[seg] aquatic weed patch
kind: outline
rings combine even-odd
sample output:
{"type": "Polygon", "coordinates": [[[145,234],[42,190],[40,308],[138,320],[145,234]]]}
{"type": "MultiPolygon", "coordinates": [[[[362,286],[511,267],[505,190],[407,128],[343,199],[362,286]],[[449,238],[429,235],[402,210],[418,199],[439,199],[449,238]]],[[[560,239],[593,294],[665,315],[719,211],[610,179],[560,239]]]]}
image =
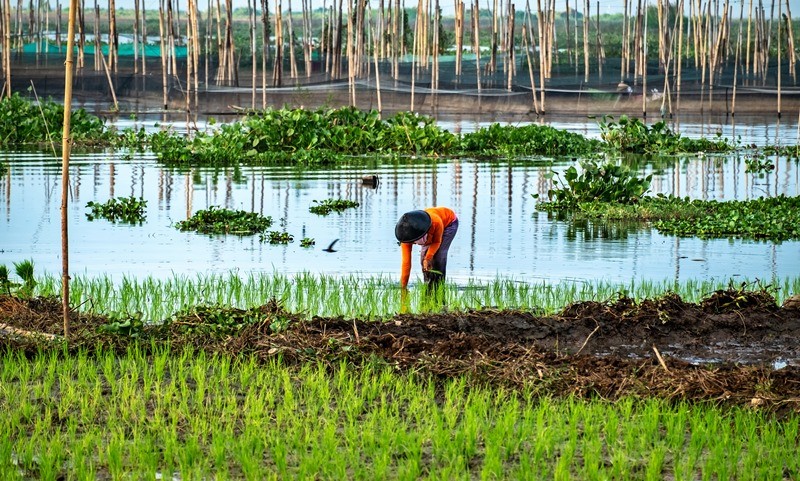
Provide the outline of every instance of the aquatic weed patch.
{"type": "Polygon", "coordinates": [[[695,139],[686,137],[671,130],[664,121],[659,121],[649,126],[639,119],[621,115],[618,121],[614,121],[613,117],[607,116],[598,123],[601,131],[601,137],[608,147],[619,152],[627,152],[661,154],[692,153],[697,152],[729,152],[737,148],[732,142],[718,135],[716,139],[709,139],[705,138],[695,139]]]}
{"type": "Polygon", "coordinates": [[[240,210],[233,210],[212,206],[208,209],[197,211],[192,217],[184,221],[177,221],[175,227],[182,231],[193,231],[205,234],[222,234],[249,235],[262,233],[272,225],[272,216],[263,216],[262,214],[240,210]]]}
{"type": "MultiPolygon", "coordinates": [[[[564,173],[563,181],[558,173],[552,172],[554,185],[561,185],[548,191],[549,204],[542,207],[549,210],[566,209],[572,208],[581,202],[611,202],[623,204],[635,204],[649,190],[653,174],[640,178],[626,166],[611,162],[600,163],[592,159],[582,160],[580,172],[575,166],[570,166],[564,173]]],[[[534,194],[533,198],[538,198],[538,194],[534,194]]]]}
{"type": "Polygon", "coordinates": [[[357,202],[345,199],[337,199],[329,198],[321,201],[315,200],[311,201],[315,204],[308,208],[310,212],[319,215],[326,216],[333,212],[340,213],[350,208],[355,208],[361,205],[357,202]]]}
{"type": "Polygon", "coordinates": [[[591,201],[568,204],[553,202],[542,202],[537,205],[537,209],[550,212],[563,214],[572,221],[583,219],[597,219],[603,221],[637,221],[650,224],[661,233],[685,237],[714,238],[736,238],[777,241],[800,239],[800,197],[781,196],[740,201],[708,201],[660,195],[653,197],[644,197],[634,204],[613,202],[591,201]]]}
{"type": "Polygon", "coordinates": [[[533,124],[522,126],[502,125],[495,123],[487,127],[482,127],[477,132],[463,134],[460,146],[461,153],[479,156],[490,156],[494,155],[517,156],[544,155],[552,156],[585,155],[596,152],[602,145],[599,141],[587,138],[579,134],[557,129],[550,126],[533,124]]]}
{"type": "Polygon", "coordinates": [[[132,197],[112,198],[104,203],[100,203],[92,201],[88,202],[86,206],[91,211],[85,215],[89,221],[101,218],[114,222],[120,221],[126,223],[133,224],[145,222],[146,217],[145,210],[148,202],[142,198],[138,198],[131,196],[132,197]]]}
{"type": "MultiPolygon", "coordinates": [[[[48,99],[38,102],[32,101],[22,97],[19,93],[15,92],[11,96],[0,99],[0,147],[9,147],[29,145],[40,146],[50,144],[60,145],[62,140],[62,134],[64,115],[64,105],[48,99]]],[[[71,110],[70,135],[73,142],[80,145],[107,145],[113,140],[113,135],[105,126],[102,120],[88,113],[83,108],[71,110]]]]}

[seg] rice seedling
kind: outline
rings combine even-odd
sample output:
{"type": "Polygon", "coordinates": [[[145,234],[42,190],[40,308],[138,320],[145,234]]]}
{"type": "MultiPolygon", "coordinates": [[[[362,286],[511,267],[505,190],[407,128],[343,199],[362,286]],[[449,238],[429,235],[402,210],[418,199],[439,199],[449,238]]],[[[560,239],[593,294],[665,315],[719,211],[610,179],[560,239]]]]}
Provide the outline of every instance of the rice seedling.
{"type": "MultiPolygon", "coordinates": [[[[273,298],[289,311],[306,315],[382,318],[401,312],[422,312],[489,308],[534,310],[538,312],[553,313],[574,302],[591,300],[601,302],[611,301],[623,294],[637,300],[659,297],[669,292],[676,293],[687,302],[696,302],[715,291],[730,287],[729,281],[720,279],[690,280],[679,283],[672,281],[631,281],[627,283],[562,281],[558,283],[528,283],[508,278],[499,278],[489,281],[469,280],[465,285],[445,284],[441,298],[431,298],[423,285],[411,286],[405,306],[396,280],[390,276],[363,277],[358,275],[335,277],[322,274],[302,273],[292,277],[279,273],[244,273],[232,271],[225,274],[199,275],[192,277],[177,275],[167,279],[100,276],[96,277],[76,276],[71,282],[71,304],[81,310],[111,316],[118,325],[109,329],[136,329],[135,323],[160,322],[179,312],[203,305],[229,308],[248,309],[266,304],[273,298]]],[[[780,304],[784,298],[800,291],[800,276],[772,280],[769,285],[759,280],[744,280],[741,288],[768,289],[780,304]]],[[[45,275],[37,280],[35,295],[60,296],[60,277],[45,275]]]]}

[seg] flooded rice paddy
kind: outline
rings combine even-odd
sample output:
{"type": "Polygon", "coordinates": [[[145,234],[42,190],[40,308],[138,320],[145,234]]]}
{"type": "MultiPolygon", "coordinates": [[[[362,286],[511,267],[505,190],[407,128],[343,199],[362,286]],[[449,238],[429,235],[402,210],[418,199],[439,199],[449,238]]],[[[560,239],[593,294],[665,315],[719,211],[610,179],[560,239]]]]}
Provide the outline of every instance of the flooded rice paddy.
{"type": "MultiPolygon", "coordinates": [[[[69,232],[71,273],[166,277],[240,271],[291,274],[305,272],[332,275],[397,275],[401,258],[393,233],[394,223],[404,211],[438,204],[453,207],[460,219],[460,229],[450,250],[449,277],[457,283],[503,277],[526,281],[557,281],[562,280],[628,282],[632,280],[751,279],[779,278],[800,273],[800,241],[778,243],[735,239],[680,238],[661,234],[649,227],[561,222],[536,210],[535,193],[544,199],[553,182],[548,173],[564,171],[575,159],[523,159],[488,162],[465,158],[442,161],[401,160],[391,163],[369,162],[323,169],[303,170],[291,167],[177,168],[161,164],[151,154],[105,153],[73,154],[70,170],[69,232]],[[286,231],[295,238],[289,245],[272,245],[256,236],[210,236],[178,231],[173,224],[211,206],[259,212],[274,219],[272,230],[286,231]],[[147,200],[146,221],[137,226],[87,219],[87,204],[131,195],[147,200]],[[360,207],[324,217],[308,212],[314,201],[338,197],[359,202],[360,207]],[[378,175],[377,188],[361,184],[363,175],[378,175]],[[315,245],[306,249],[299,244],[302,237],[314,238],[315,245]],[[323,251],[336,238],[335,252],[323,251]]],[[[38,273],[60,273],[60,159],[44,153],[1,152],[0,159],[11,167],[0,185],[0,265],[32,259],[38,273]]],[[[761,174],[746,172],[745,153],[722,156],[692,156],[641,161],[635,166],[643,174],[654,173],[652,192],[702,199],[739,200],[778,195],[800,196],[798,161],[774,156],[775,171],[761,174]]],[[[775,144],[770,138],[789,137],[796,126],[725,125],[689,124],[680,127],[685,132],[723,131],[726,136],[736,133],[744,144],[775,144]]],[[[593,137],[600,135],[594,120],[551,124],[593,137]]],[[[452,131],[474,131],[481,123],[443,120],[442,125],[452,131]]],[[[420,275],[417,265],[412,266],[412,281],[420,275]]]]}

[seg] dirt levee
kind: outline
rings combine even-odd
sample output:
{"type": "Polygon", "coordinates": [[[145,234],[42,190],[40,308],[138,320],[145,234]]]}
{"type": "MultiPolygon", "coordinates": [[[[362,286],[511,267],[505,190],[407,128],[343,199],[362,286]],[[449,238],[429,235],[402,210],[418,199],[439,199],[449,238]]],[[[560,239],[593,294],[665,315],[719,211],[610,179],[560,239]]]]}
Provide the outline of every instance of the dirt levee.
{"type": "MultiPolygon", "coordinates": [[[[580,302],[567,306],[559,314],[547,315],[515,310],[483,310],[429,314],[400,314],[380,321],[316,317],[306,320],[285,311],[275,302],[246,311],[231,308],[232,315],[257,313],[263,320],[224,335],[198,328],[208,321],[195,313],[184,320],[146,329],[139,338],[163,341],[178,346],[188,343],[214,352],[256,356],[265,359],[280,357],[286,362],[381,362],[442,377],[466,375],[478,382],[535,389],[543,394],[597,396],[613,399],[625,395],[659,396],[671,399],[705,400],[799,410],[800,402],[800,308],[779,307],[767,292],[718,291],[700,303],[686,303],[673,294],[640,302],[624,297],[608,302],[580,302]],[[275,332],[275,319],[289,320],[287,328],[275,332]]],[[[53,300],[26,301],[0,296],[0,323],[20,329],[58,334],[61,328],[60,304],[53,300]]],[[[74,321],[77,337],[70,343],[75,349],[89,345],[123,347],[132,340],[124,335],[102,333],[103,318],[82,316],[74,321]]],[[[32,340],[7,333],[0,337],[0,345],[13,349],[30,349],[32,340]]]]}

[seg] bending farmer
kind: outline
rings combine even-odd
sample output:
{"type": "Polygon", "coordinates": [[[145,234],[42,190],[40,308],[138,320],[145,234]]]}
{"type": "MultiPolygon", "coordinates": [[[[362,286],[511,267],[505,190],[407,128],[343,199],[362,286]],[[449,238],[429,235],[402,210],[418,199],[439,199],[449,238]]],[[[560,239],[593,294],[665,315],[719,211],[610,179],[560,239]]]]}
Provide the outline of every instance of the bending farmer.
{"type": "Polygon", "coordinates": [[[424,278],[430,289],[444,281],[446,273],[447,256],[450,245],[458,229],[458,220],[456,215],[451,209],[444,207],[432,207],[424,210],[415,210],[404,214],[397,223],[395,229],[395,235],[401,246],[402,259],[401,268],[401,287],[405,289],[408,283],[411,267],[411,256],[413,244],[421,245],[420,259],[424,278]]]}

